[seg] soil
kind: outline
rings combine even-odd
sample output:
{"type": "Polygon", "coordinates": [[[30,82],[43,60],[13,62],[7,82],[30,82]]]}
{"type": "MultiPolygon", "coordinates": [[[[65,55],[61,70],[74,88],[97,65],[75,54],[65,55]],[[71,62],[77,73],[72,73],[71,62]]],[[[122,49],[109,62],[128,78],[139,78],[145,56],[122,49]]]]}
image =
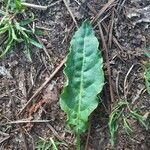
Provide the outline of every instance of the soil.
{"type": "MultiPolygon", "coordinates": [[[[29,8],[28,13],[33,12],[35,16],[35,26],[44,32],[44,36],[38,36],[46,47],[47,55],[43,49],[33,48],[32,62],[28,61],[23,52],[21,47],[15,50],[0,60],[0,150],[28,150],[37,149],[37,146],[40,146],[40,138],[49,141],[51,137],[56,143],[59,150],[75,150],[75,137],[71,132],[66,129],[65,123],[66,117],[59,105],[59,97],[65,82],[63,72],[63,66],[56,74],[33,99],[31,103],[26,107],[24,112],[20,116],[18,114],[28,101],[38,89],[60,64],[67,54],[69,47],[69,43],[73,34],[76,30],[76,26],[67,8],[62,0],[55,1],[53,0],[28,0],[27,2],[45,6],[49,6],[47,10],[38,10],[33,8],[29,8]],[[21,119],[32,120],[43,120],[43,122],[29,123],[18,123],[21,119]]],[[[132,108],[140,110],[141,114],[146,116],[149,122],[150,106],[150,95],[147,93],[144,80],[143,65],[148,60],[145,56],[144,49],[150,47],[150,0],[115,0],[112,4],[104,10],[98,19],[92,24],[95,31],[96,35],[100,42],[100,48],[103,53],[106,84],[101,96],[102,102],[89,119],[89,127],[86,133],[82,135],[81,139],[82,149],[93,150],[150,150],[150,131],[141,126],[137,121],[131,120],[133,131],[131,135],[126,134],[121,126],[117,132],[115,146],[112,148],[110,141],[110,134],[108,128],[108,123],[109,115],[113,106],[118,99],[127,100],[132,108]],[[104,40],[102,40],[102,35],[99,30],[98,23],[102,26],[104,40]],[[111,91],[114,95],[112,100],[111,91]]],[[[106,6],[107,0],[68,0],[69,7],[79,26],[85,19],[93,20],[100,10],[106,6]]]]}

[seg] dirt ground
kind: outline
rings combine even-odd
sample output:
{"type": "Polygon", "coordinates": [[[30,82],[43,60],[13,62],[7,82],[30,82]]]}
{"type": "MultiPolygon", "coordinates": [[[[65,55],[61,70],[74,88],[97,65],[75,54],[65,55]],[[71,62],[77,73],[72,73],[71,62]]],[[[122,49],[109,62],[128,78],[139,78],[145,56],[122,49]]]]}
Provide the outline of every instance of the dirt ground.
{"type": "MultiPolygon", "coordinates": [[[[48,142],[51,137],[56,142],[59,150],[75,150],[75,137],[71,132],[66,129],[65,124],[66,117],[59,105],[59,98],[64,82],[63,67],[60,68],[52,79],[45,85],[41,91],[37,93],[38,90],[42,85],[53,73],[58,68],[68,52],[69,44],[71,37],[76,30],[76,26],[67,8],[62,0],[28,0],[28,2],[40,5],[49,6],[47,10],[39,10],[29,8],[29,12],[33,12],[36,18],[35,25],[44,32],[44,36],[39,37],[45,46],[45,49],[33,48],[32,62],[29,62],[24,55],[21,47],[0,60],[0,150],[28,150],[37,149],[37,143],[41,138],[48,142]],[[39,120],[42,122],[28,123],[18,123],[21,119],[29,120],[39,120]],[[20,114],[19,113],[26,104],[31,99],[31,103],[25,107],[24,111],[20,114]],[[35,93],[38,94],[32,98],[35,93]]],[[[144,54],[144,49],[150,47],[150,0],[92,0],[68,0],[69,7],[79,26],[83,21],[89,19],[92,23],[96,35],[100,42],[100,49],[102,49],[104,61],[104,66],[106,82],[105,87],[101,96],[102,102],[89,119],[89,128],[87,132],[81,136],[82,145],[81,149],[90,150],[150,150],[150,131],[146,131],[143,127],[136,122],[131,120],[133,132],[129,137],[120,127],[116,136],[116,143],[113,148],[110,143],[110,135],[108,129],[108,119],[111,108],[117,99],[126,99],[130,104],[132,108],[138,108],[143,115],[150,113],[150,96],[146,91],[143,74],[144,71],[142,65],[147,59],[144,54]]]]}

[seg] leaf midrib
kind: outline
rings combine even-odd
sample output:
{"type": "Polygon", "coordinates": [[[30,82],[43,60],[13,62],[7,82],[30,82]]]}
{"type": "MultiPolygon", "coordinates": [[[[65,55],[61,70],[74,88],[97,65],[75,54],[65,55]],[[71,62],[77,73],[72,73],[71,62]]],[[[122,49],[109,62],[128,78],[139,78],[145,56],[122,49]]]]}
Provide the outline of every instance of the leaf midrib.
{"type": "Polygon", "coordinates": [[[85,32],[83,40],[84,42],[82,43],[84,43],[83,47],[82,58],[83,56],[81,71],[81,75],[80,86],[79,90],[80,88],[79,92],[79,96],[78,109],[77,120],[78,118],[78,128],[80,125],[79,121],[80,119],[80,114],[81,104],[82,98],[83,94],[82,96],[83,92],[83,71],[85,59],[85,44],[86,30],[87,29],[85,26],[85,32]]]}

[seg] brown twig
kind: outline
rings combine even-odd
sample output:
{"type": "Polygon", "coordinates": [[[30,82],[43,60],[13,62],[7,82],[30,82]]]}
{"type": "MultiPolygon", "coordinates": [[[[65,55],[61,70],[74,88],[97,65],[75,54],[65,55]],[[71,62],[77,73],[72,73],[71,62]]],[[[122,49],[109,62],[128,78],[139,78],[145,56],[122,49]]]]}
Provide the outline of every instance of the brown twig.
{"type": "Polygon", "coordinates": [[[55,137],[60,141],[64,141],[66,145],[67,144],[71,144],[70,143],[64,140],[57,132],[50,124],[47,124],[48,128],[52,131],[55,137]]]}
{"type": "Polygon", "coordinates": [[[40,44],[41,44],[43,49],[49,60],[51,63],[51,58],[48,52],[46,47],[44,45],[40,38],[36,35],[35,36],[40,44]]]}
{"type": "Polygon", "coordinates": [[[72,24],[69,29],[68,29],[66,34],[64,38],[61,43],[62,44],[64,44],[65,40],[66,42],[70,34],[71,30],[75,29],[74,28],[74,23],[72,23],[72,24]]]}
{"type": "Polygon", "coordinates": [[[108,12],[104,17],[100,19],[94,27],[94,29],[97,27],[100,22],[100,25],[103,21],[111,15],[111,12],[108,12]]]}
{"type": "Polygon", "coordinates": [[[130,73],[135,65],[136,64],[133,64],[128,71],[125,77],[124,82],[124,96],[126,100],[127,98],[127,94],[128,92],[127,93],[128,89],[127,91],[128,86],[127,83],[127,79],[130,73]]]}
{"type": "MultiPolygon", "coordinates": [[[[98,22],[94,27],[94,28],[98,27],[96,26],[101,23],[107,34],[109,33],[109,31],[107,25],[106,26],[105,22],[103,22],[110,14],[109,13],[105,16],[99,21],[98,22]]],[[[123,47],[121,46],[114,35],[112,35],[112,39],[115,45],[122,51],[124,51],[123,47]]],[[[89,8],[89,4],[88,7],[94,14],[97,14],[96,10],[91,6],[89,8]]]]}
{"type": "Polygon", "coordinates": [[[9,136],[9,134],[4,132],[0,131],[0,135],[5,136],[9,136]]]}
{"type": "Polygon", "coordinates": [[[114,22],[114,11],[113,9],[112,13],[110,26],[109,33],[108,42],[109,48],[111,48],[112,42],[112,35],[114,22]]]}
{"type": "Polygon", "coordinates": [[[121,98],[119,92],[119,81],[120,73],[122,72],[118,71],[117,73],[116,82],[115,87],[116,85],[116,92],[119,99],[121,98]]]}
{"type": "Polygon", "coordinates": [[[20,111],[18,114],[18,115],[22,114],[28,105],[32,102],[33,98],[35,98],[43,89],[48,83],[48,81],[49,83],[51,79],[52,81],[52,79],[60,69],[61,69],[65,62],[65,59],[63,59],[63,60],[60,64],[51,75],[47,80],[46,78],[46,80],[36,91],[33,95],[28,101],[25,105],[20,111]]]}
{"type": "Polygon", "coordinates": [[[47,10],[48,6],[43,6],[29,3],[24,3],[26,2],[20,4],[23,4],[21,5],[28,7],[41,10],[47,10]]]}
{"type": "Polygon", "coordinates": [[[51,31],[53,30],[42,26],[35,25],[37,26],[35,27],[42,30],[51,31]]]}
{"type": "MultiPolygon", "coordinates": [[[[122,51],[124,51],[124,50],[117,40],[115,36],[112,35],[112,38],[115,45],[122,51]]],[[[109,32],[108,29],[107,25],[103,22],[102,21],[102,25],[106,32],[107,34],[109,32]]]]}
{"type": "Polygon", "coordinates": [[[102,14],[108,9],[106,8],[110,8],[108,7],[113,3],[114,3],[115,0],[109,0],[108,3],[106,3],[98,13],[94,18],[92,21],[93,24],[97,21],[102,14]]]}
{"type": "Polygon", "coordinates": [[[36,150],[36,149],[35,146],[36,148],[35,144],[36,144],[33,138],[28,132],[24,127],[24,129],[26,134],[30,137],[32,142],[31,141],[32,145],[32,150],[36,150]]]}
{"type": "Polygon", "coordinates": [[[90,116],[89,123],[88,132],[85,146],[84,150],[88,150],[89,141],[91,129],[91,120],[92,116],[90,116]]]}
{"type": "Polygon", "coordinates": [[[110,65],[108,53],[108,49],[106,44],[103,32],[101,26],[101,24],[98,24],[99,29],[101,38],[102,40],[104,52],[105,57],[106,61],[107,68],[108,78],[110,93],[111,101],[113,104],[114,100],[114,97],[112,85],[111,74],[110,65]]]}
{"type": "Polygon", "coordinates": [[[92,13],[97,14],[97,12],[94,8],[93,6],[88,3],[87,4],[88,9],[89,8],[92,13]]]}
{"type": "Polygon", "coordinates": [[[13,124],[17,124],[28,123],[41,123],[50,122],[50,120],[32,120],[28,119],[30,120],[19,120],[8,122],[7,122],[4,124],[1,125],[13,124]]]}
{"type": "Polygon", "coordinates": [[[8,125],[9,123],[9,125],[13,124],[17,124],[28,123],[47,123],[51,121],[49,120],[32,120],[28,119],[30,120],[19,120],[8,122],[4,124],[0,125],[2,126],[3,125],[8,125]]]}
{"type": "Polygon", "coordinates": [[[1,141],[0,139],[0,144],[2,144],[2,143],[10,138],[10,136],[6,136],[8,137],[4,137],[1,141]]]}
{"type": "Polygon", "coordinates": [[[66,0],[63,0],[64,3],[66,7],[70,14],[70,15],[72,18],[77,28],[78,28],[78,25],[76,20],[68,4],[66,0]]]}
{"type": "Polygon", "coordinates": [[[19,126],[21,133],[24,144],[24,149],[26,150],[30,149],[28,147],[28,143],[26,138],[25,133],[24,133],[22,128],[20,124],[19,126]]]}
{"type": "Polygon", "coordinates": [[[32,83],[31,88],[30,86],[27,92],[27,100],[29,98],[33,90],[33,86],[34,87],[39,75],[40,75],[40,73],[43,67],[43,63],[37,70],[36,74],[33,80],[33,85],[32,83]]]}
{"type": "Polygon", "coordinates": [[[120,1],[120,5],[119,3],[117,9],[119,13],[122,9],[124,5],[127,0],[122,0],[124,1],[120,1]]]}

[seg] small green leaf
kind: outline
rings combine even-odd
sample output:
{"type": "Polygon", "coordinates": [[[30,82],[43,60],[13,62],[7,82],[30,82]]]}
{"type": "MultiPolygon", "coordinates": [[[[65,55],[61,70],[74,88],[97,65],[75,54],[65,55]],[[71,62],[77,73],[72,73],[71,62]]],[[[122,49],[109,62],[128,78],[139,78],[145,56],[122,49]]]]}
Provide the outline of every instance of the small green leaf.
{"type": "Polygon", "coordinates": [[[133,131],[130,126],[128,121],[127,118],[124,117],[123,120],[123,124],[124,122],[123,126],[125,130],[129,135],[130,132],[134,132],[133,131]]]}
{"type": "Polygon", "coordinates": [[[28,19],[23,20],[20,22],[20,26],[25,26],[31,23],[32,21],[33,23],[33,19],[32,18],[28,18],[28,19]]]}
{"type": "Polygon", "coordinates": [[[150,58],[150,47],[146,48],[144,50],[145,55],[149,58],[150,58]]]}
{"type": "Polygon", "coordinates": [[[116,111],[120,110],[128,105],[127,101],[126,101],[121,100],[117,101],[117,103],[114,107],[113,111],[118,110],[116,111]]]}
{"type": "Polygon", "coordinates": [[[21,3],[21,0],[15,0],[16,10],[21,11],[23,10],[23,7],[21,3]]]}
{"type": "Polygon", "coordinates": [[[12,34],[12,38],[15,40],[17,40],[17,35],[16,37],[15,31],[13,27],[11,27],[12,34]]]}
{"type": "Polygon", "coordinates": [[[36,28],[34,33],[39,36],[45,35],[43,34],[45,33],[41,30],[37,29],[36,28]]]}
{"type": "Polygon", "coordinates": [[[6,49],[5,50],[1,52],[0,57],[0,58],[4,56],[10,49],[11,48],[13,43],[13,38],[7,45],[6,49]]]}
{"type": "Polygon", "coordinates": [[[31,17],[23,20],[19,22],[20,26],[24,26],[28,25],[34,21],[34,13],[31,13],[31,17]]]}
{"type": "Polygon", "coordinates": [[[6,32],[7,30],[8,32],[9,26],[7,25],[3,26],[5,27],[0,28],[0,35],[6,32]]]}
{"type": "Polygon", "coordinates": [[[39,48],[43,48],[43,45],[39,43],[32,39],[30,39],[29,42],[33,45],[39,48]]]}
{"type": "Polygon", "coordinates": [[[69,54],[67,58],[66,65],[64,72],[66,76],[67,81],[60,98],[60,105],[63,111],[64,110],[67,114],[67,118],[68,118],[67,122],[70,126],[75,132],[75,133],[80,134],[86,130],[87,129],[88,119],[89,116],[98,105],[98,101],[97,94],[101,92],[104,84],[104,75],[102,67],[103,67],[103,60],[101,55],[98,49],[99,45],[98,41],[94,34],[94,33],[90,24],[86,21],[82,25],[78,30],[73,37],[71,41],[70,50],[69,54]]]}
{"type": "Polygon", "coordinates": [[[0,17],[1,17],[7,14],[5,13],[7,12],[5,12],[1,10],[0,11],[0,17]]]}
{"type": "Polygon", "coordinates": [[[36,149],[39,150],[47,150],[51,149],[52,145],[51,141],[47,141],[47,140],[40,138],[42,139],[38,140],[38,142],[36,144],[36,149]]]}
{"type": "Polygon", "coordinates": [[[110,115],[109,120],[108,127],[109,125],[109,130],[111,137],[111,139],[110,140],[112,145],[114,145],[115,138],[115,134],[117,131],[119,126],[120,120],[122,117],[123,109],[127,107],[128,104],[127,101],[119,100],[119,102],[118,100],[116,104],[113,109],[113,110],[110,115]]]}
{"type": "Polygon", "coordinates": [[[50,140],[53,146],[53,150],[58,150],[56,145],[53,139],[51,137],[50,140]]]}
{"type": "Polygon", "coordinates": [[[16,29],[21,32],[25,32],[32,33],[32,31],[27,29],[26,28],[21,26],[20,23],[16,22],[15,25],[16,29]]]}
{"type": "Polygon", "coordinates": [[[131,111],[131,117],[132,117],[137,120],[140,122],[138,123],[141,123],[146,129],[147,130],[148,130],[148,126],[146,122],[146,120],[143,116],[138,113],[134,111],[131,111]]]}
{"type": "Polygon", "coordinates": [[[114,139],[115,133],[116,133],[119,126],[119,120],[121,116],[122,112],[122,111],[118,109],[118,110],[115,109],[111,114],[109,120],[109,124],[108,122],[109,129],[111,136],[111,144],[114,145],[114,143],[115,137],[114,139]]]}
{"type": "Polygon", "coordinates": [[[149,95],[150,93],[150,67],[147,67],[145,71],[145,80],[146,88],[149,95]]]}

